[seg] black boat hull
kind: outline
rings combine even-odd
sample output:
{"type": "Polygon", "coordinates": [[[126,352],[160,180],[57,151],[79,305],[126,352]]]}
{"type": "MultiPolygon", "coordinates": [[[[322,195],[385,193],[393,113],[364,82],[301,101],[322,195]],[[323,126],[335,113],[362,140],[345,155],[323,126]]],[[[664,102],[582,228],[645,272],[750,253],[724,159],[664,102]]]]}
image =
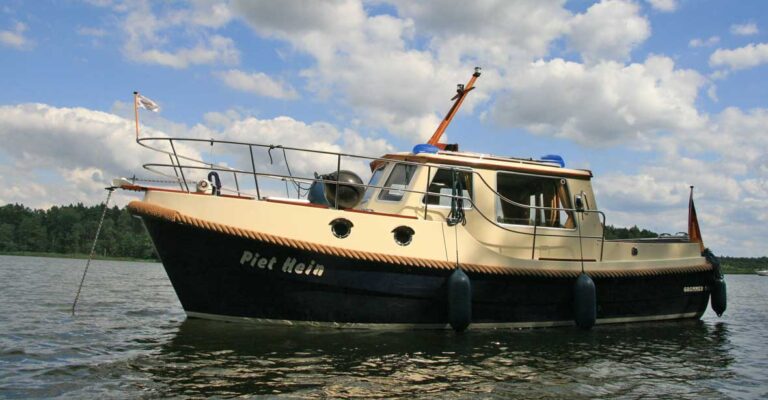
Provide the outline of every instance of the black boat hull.
{"type": "MultiPolygon", "coordinates": [[[[391,327],[434,328],[448,327],[447,280],[452,271],[380,262],[363,261],[240,237],[143,214],[143,219],[180,301],[188,316],[229,320],[248,319],[262,322],[357,327],[391,327]]],[[[573,325],[573,286],[576,278],[502,275],[467,272],[472,286],[471,327],[525,327],[573,325]]],[[[712,271],[700,271],[649,276],[596,277],[597,324],[701,317],[708,305],[712,271]]]]}

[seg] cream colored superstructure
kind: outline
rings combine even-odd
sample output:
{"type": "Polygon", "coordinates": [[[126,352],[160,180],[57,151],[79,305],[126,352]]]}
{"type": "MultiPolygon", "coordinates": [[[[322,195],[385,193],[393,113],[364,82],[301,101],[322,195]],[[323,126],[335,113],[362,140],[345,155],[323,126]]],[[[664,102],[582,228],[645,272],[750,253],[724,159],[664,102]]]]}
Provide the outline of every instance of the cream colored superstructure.
{"type": "Polygon", "coordinates": [[[641,270],[657,268],[682,268],[706,263],[701,256],[698,243],[678,242],[659,243],[607,241],[603,239],[602,221],[592,189],[590,171],[566,169],[538,162],[454,153],[419,155],[400,153],[384,157],[392,160],[385,166],[377,185],[381,187],[397,162],[417,163],[415,172],[399,201],[380,200],[381,188],[373,188],[369,199],[354,210],[339,210],[314,206],[300,201],[272,201],[268,199],[232,198],[147,189],[144,202],[170,209],[199,219],[242,229],[267,233],[285,238],[355,251],[388,254],[412,258],[540,270],[577,271],[583,267],[591,271],[641,270]],[[494,193],[498,171],[520,174],[539,175],[566,179],[569,197],[580,196],[584,204],[583,212],[575,212],[576,225],[570,229],[501,224],[496,222],[498,196],[494,193]],[[466,225],[450,226],[445,222],[451,207],[424,204],[423,198],[429,183],[439,167],[447,168],[456,167],[472,173],[475,178],[471,206],[465,210],[466,225]],[[353,223],[350,234],[343,238],[335,237],[329,224],[337,218],[343,218],[353,223]],[[393,238],[393,230],[400,226],[407,226],[415,232],[409,245],[400,245],[393,238]]]}

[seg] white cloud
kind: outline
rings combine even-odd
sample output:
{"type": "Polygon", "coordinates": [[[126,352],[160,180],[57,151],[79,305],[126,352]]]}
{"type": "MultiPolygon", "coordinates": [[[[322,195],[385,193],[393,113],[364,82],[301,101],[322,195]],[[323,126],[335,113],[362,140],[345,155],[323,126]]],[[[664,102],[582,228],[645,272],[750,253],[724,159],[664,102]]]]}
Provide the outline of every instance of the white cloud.
{"type": "Polygon", "coordinates": [[[222,71],[214,74],[219,78],[227,85],[232,88],[238,90],[253,93],[262,96],[289,100],[298,98],[299,96],[295,89],[289,84],[281,80],[276,80],[261,72],[257,72],[249,73],[234,69],[226,71],[222,71]]]}
{"type": "MultiPolygon", "coordinates": [[[[271,144],[331,152],[347,152],[377,157],[394,149],[383,139],[366,138],[351,130],[341,131],[334,126],[324,122],[307,123],[284,116],[268,119],[263,119],[247,116],[224,121],[218,120],[222,125],[216,134],[218,138],[236,141],[253,142],[256,137],[261,144],[271,144]]],[[[296,151],[287,151],[290,169],[295,176],[312,177],[314,172],[326,173],[336,169],[337,157],[333,155],[310,154],[296,151]]],[[[270,166],[267,150],[263,148],[254,148],[258,169],[286,174],[285,165],[281,149],[272,150],[272,154],[275,164],[270,166]]],[[[367,162],[349,158],[342,158],[342,168],[353,170],[365,178],[370,174],[367,162]]],[[[238,161],[247,165],[244,169],[250,170],[250,158],[243,158],[238,161]]]]}
{"type": "MultiPolygon", "coordinates": [[[[205,64],[215,64],[234,65],[239,63],[240,54],[232,39],[219,35],[208,33],[206,28],[219,26],[229,20],[228,16],[215,17],[211,20],[206,19],[203,15],[190,10],[172,11],[167,15],[159,17],[152,10],[149,3],[136,3],[130,5],[122,25],[126,38],[123,48],[124,56],[132,61],[160,65],[178,69],[186,68],[192,65],[205,64]],[[169,40],[165,32],[182,26],[184,32],[191,38],[192,44],[185,46],[175,45],[169,46],[169,40]]],[[[206,2],[195,2],[201,4],[206,2]]]]}
{"type": "MultiPolygon", "coordinates": [[[[140,164],[147,162],[167,162],[167,158],[145,150],[135,144],[134,124],[132,120],[103,112],[80,108],[58,108],[43,104],[20,104],[0,107],[0,141],[4,142],[3,151],[5,164],[0,163],[0,169],[9,168],[24,172],[11,174],[3,179],[5,186],[0,193],[0,202],[21,202],[32,207],[45,207],[55,204],[69,204],[75,202],[96,203],[103,200],[103,189],[114,177],[131,175],[135,172],[141,175],[140,164]],[[30,197],[24,189],[31,182],[37,183],[31,187],[40,197],[30,197]]],[[[160,136],[164,134],[145,127],[145,132],[160,136]]],[[[183,146],[184,151],[196,156],[195,151],[183,146]]]]}
{"type": "Polygon", "coordinates": [[[656,161],[655,166],[643,166],[638,174],[611,173],[594,179],[599,208],[607,213],[608,223],[617,226],[629,226],[636,225],[658,232],[674,233],[687,230],[687,208],[690,184],[695,186],[694,198],[705,244],[718,254],[726,254],[744,256],[763,256],[765,252],[764,242],[749,240],[756,237],[768,237],[768,205],[763,199],[765,179],[743,179],[718,170],[718,164],[714,162],[672,157],[656,161]]]}
{"type": "MultiPolygon", "coordinates": [[[[0,203],[21,202],[30,207],[44,207],[81,201],[92,204],[103,201],[103,188],[109,184],[112,178],[137,176],[164,179],[141,169],[141,165],[149,162],[168,163],[167,156],[144,149],[135,143],[134,121],[109,113],[81,108],[60,108],[42,104],[0,105],[0,141],[5,144],[0,152],[0,171],[18,171],[14,173],[0,173],[0,203]]],[[[206,139],[212,138],[251,142],[257,137],[259,143],[298,147],[332,152],[353,151],[376,157],[393,149],[385,140],[362,136],[351,130],[341,130],[325,122],[305,123],[286,116],[261,120],[232,111],[219,114],[219,119],[211,113],[212,126],[198,125],[191,127],[165,120],[151,113],[142,115],[142,136],[162,137],[177,136],[181,130],[184,137],[206,139]]],[[[179,154],[251,171],[249,148],[220,145],[212,148],[207,141],[199,144],[178,142],[175,146],[179,154]]],[[[323,156],[289,151],[287,155],[293,175],[311,177],[313,172],[327,173],[336,169],[336,156],[323,156]]],[[[254,151],[258,171],[287,174],[280,148],[272,151],[275,164],[270,165],[267,149],[255,147],[254,151]]],[[[354,170],[365,179],[370,173],[367,163],[356,159],[343,158],[342,168],[354,170]]],[[[186,178],[191,181],[201,179],[207,171],[186,171],[186,178]]],[[[225,186],[231,190],[235,187],[230,174],[221,173],[225,186]]],[[[240,182],[247,190],[252,181],[241,176],[240,182]]],[[[117,103],[116,108],[121,113],[125,106],[117,103]]],[[[120,197],[123,205],[129,197],[120,197]]],[[[276,181],[281,188],[284,183],[276,181]]]]}
{"type": "Polygon", "coordinates": [[[187,48],[177,49],[173,51],[167,51],[156,49],[144,49],[130,45],[125,47],[126,55],[133,61],[156,64],[179,69],[187,68],[191,65],[200,64],[223,64],[230,65],[239,63],[239,52],[231,39],[217,35],[213,35],[208,38],[206,43],[200,43],[193,47],[187,48]]]}
{"type": "Polygon", "coordinates": [[[18,22],[11,30],[0,30],[0,44],[20,50],[26,50],[31,49],[35,43],[23,35],[29,29],[24,23],[18,22]]]}
{"type": "Polygon", "coordinates": [[[547,55],[550,43],[569,30],[571,13],[563,8],[563,1],[481,2],[468,9],[456,0],[421,3],[390,0],[397,10],[397,16],[381,15],[369,16],[361,2],[352,0],[333,2],[299,2],[261,3],[238,1],[233,2],[233,12],[243,17],[258,35],[286,40],[297,50],[311,55],[316,62],[300,74],[308,81],[308,89],[325,99],[331,93],[340,93],[339,99],[355,114],[351,117],[363,122],[363,128],[382,128],[415,142],[426,139],[432,133],[447,108],[453,84],[466,82],[474,65],[492,65],[485,71],[480,83],[483,89],[470,96],[463,110],[471,112],[475,105],[485,101],[499,87],[502,77],[534,57],[547,55]]]}
{"type": "Polygon", "coordinates": [[[509,84],[510,89],[501,95],[491,112],[492,119],[503,125],[524,128],[535,133],[567,138],[589,146],[602,146],[624,142],[629,140],[653,137],[655,133],[662,131],[693,130],[703,126],[704,120],[695,107],[698,90],[705,82],[705,78],[693,70],[676,69],[672,60],[665,57],[651,56],[642,64],[625,65],[614,62],[605,62],[592,66],[557,59],[533,63],[509,84]]]}
{"type": "Polygon", "coordinates": [[[646,0],[654,9],[663,12],[672,12],[677,9],[678,5],[676,0],[646,0]]]}
{"type": "Polygon", "coordinates": [[[574,16],[571,22],[571,28],[568,40],[569,46],[580,53],[584,61],[588,63],[593,63],[603,60],[625,61],[629,59],[632,49],[647,39],[651,33],[650,25],[647,19],[639,14],[640,9],[635,3],[624,0],[605,0],[591,6],[585,13],[574,16]]]}
{"type": "Polygon", "coordinates": [[[706,39],[694,38],[689,41],[689,47],[693,48],[708,47],[714,46],[720,42],[720,36],[712,36],[706,39]]]}
{"type": "Polygon", "coordinates": [[[442,62],[459,63],[468,56],[481,61],[485,65],[502,65],[527,61],[534,57],[543,57],[548,53],[551,42],[567,32],[571,14],[563,8],[563,0],[531,0],[515,1],[493,0],[476,2],[470,7],[466,7],[466,3],[459,0],[446,0],[426,2],[416,2],[404,0],[393,0],[399,15],[403,18],[413,20],[420,34],[427,34],[431,39],[431,46],[442,62]]]}
{"type": "Polygon", "coordinates": [[[437,98],[434,94],[437,83],[446,79],[437,79],[440,73],[430,52],[407,49],[404,40],[413,23],[389,16],[368,17],[359,1],[258,3],[244,1],[234,3],[235,10],[246,19],[251,27],[260,35],[286,40],[295,48],[312,56],[316,63],[301,74],[309,82],[307,87],[321,98],[327,98],[331,92],[341,93],[341,101],[352,108],[355,113],[360,113],[369,124],[378,127],[382,126],[394,133],[414,137],[425,137],[432,133],[418,122],[430,118],[438,120],[433,111],[437,98]]]}
{"type": "Polygon", "coordinates": [[[754,23],[747,23],[743,24],[735,24],[730,26],[730,32],[735,35],[745,36],[754,35],[759,32],[757,25],[754,23]]]}
{"type": "Polygon", "coordinates": [[[754,109],[746,112],[734,107],[728,107],[717,115],[708,137],[702,137],[703,146],[708,144],[714,147],[729,163],[740,165],[740,169],[732,171],[736,173],[744,174],[748,173],[768,178],[768,160],[765,156],[765,149],[768,149],[768,109],[754,109]]]}
{"type": "Polygon", "coordinates": [[[210,28],[219,28],[230,22],[233,17],[229,4],[225,1],[215,0],[192,0],[190,3],[191,8],[176,10],[170,12],[168,17],[171,22],[175,24],[185,24],[210,28]]]}
{"type": "Polygon", "coordinates": [[[505,85],[505,77],[516,75],[527,67],[531,58],[545,56],[552,41],[567,33],[572,47],[580,51],[585,59],[595,63],[603,59],[627,59],[632,48],[646,39],[651,32],[647,20],[639,14],[639,6],[627,1],[607,1],[594,5],[585,13],[574,17],[563,7],[563,1],[487,2],[468,9],[451,0],[428,3],[391,1],[397,8],[398,18],[386,15],[368,16],[360,1],[348,1],[314,3],[284,2],[279,4],[238,1],[233,3],[233,13],[242,16],[259,35],[287,40],[295,49],[311,55],[317,63],[302,72],[309,89],[323,98],[330,93],[341,93],[341,100],[369,126],[380,127],[416,142],[429,136],[450,104],[447,100],[446,83],[464,83],[468,78],[467,64],[475,62],[490,64],[479,84],[483,89],[470,96],[464,110],[471,112],[474,106],[484,101],[505,85]],[[415,45],[417,39],[427,39],[427,47],[421,48],[415,45]]]}
{"type": "Polygon", "coordinates": [[[768,203],[764,200],[768,195],[768,158],[763,150],[768,147],[768,109],[756,109],[746,112],[731,106],[713,117],[702,130],[680,132],[664,138],[672,143],[667,145],[668,149],[652,162],[640,166],[638,172],[633,174],[614,172],[596,177],[595,184],[601,209],[608,213],[609,223],[619,226],[637,225],[661,232],[685,231],[688,185],[694,185],[696,204],[705,242],[717,253],[746,256],[761,256],[765,254],[765,244],[752,238],[768,238],[768,203]]]}
{"type": "Polygon", "coordinates": [[[712,84],[711,84],[707,90],[707,94],[708,98],[714,102],[718,102],[719,100],[717,96],[717,89],[716,85],[712,84]]]}
{"type": "Polygon", "coordinates": [[[746,69],[768,63],[768,43],[760,43],[758,44],[750,44],[741,48],[731,49],[717,49],[710,57],[709,64],[714,67],[724,66],[733,70],[746,69]]]}

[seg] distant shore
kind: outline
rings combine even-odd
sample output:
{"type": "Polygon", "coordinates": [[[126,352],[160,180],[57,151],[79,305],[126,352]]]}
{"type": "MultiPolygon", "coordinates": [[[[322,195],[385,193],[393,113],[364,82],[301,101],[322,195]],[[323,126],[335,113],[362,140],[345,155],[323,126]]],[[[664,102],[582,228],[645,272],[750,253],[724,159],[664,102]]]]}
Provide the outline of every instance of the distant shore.
{"type": "MultiPolygon", "coordinates": [[[[65,254],[41,252],[0,252],[0,255],[11,256],[39,257],[54,258],[77,259],[81,259],[85,260],[88,259],[89,254],[65,254]]],[[[144,259],[125,257],[115,257],[94,255],[93,259],[97,260],[116,261],[143,262],[159,263],[160,261],[156,259],[144,259]]]]}

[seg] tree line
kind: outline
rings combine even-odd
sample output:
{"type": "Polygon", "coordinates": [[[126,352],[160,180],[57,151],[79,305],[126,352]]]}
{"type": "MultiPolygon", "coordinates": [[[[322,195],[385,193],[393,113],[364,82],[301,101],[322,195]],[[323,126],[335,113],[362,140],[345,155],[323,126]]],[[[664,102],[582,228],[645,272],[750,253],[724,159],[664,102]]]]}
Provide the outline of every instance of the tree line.
{"type": "MultiPolygon", "coordinates": [[[[103,211],[103,205],[86,206],[79,203],[74,205],[56,206],[46,210],[28,208],[20,204],[10,204],[0,207],[0,252],[6,253],[27,252],[35,253],[86,254],[90,252],[96,230],[103,211]]],[[[150,239],[140,220],[131,216],[126,209],[113,206],[107,210],[101,233],[95,251],[97,255],[108,257],[123,257],[141,259],[157,259],[150,239]]]]}

